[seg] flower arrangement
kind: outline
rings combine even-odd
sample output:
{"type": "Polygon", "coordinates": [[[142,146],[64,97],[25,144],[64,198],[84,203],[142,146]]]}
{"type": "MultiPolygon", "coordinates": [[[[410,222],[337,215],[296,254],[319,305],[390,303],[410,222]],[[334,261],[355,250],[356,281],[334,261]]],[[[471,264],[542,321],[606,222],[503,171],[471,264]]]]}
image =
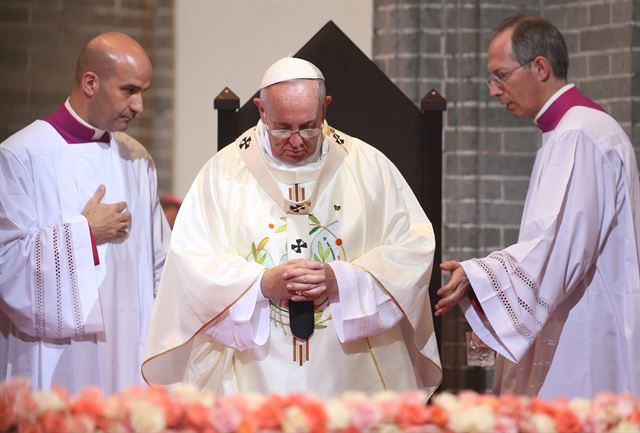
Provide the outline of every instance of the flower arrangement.
{"type": "Polygon", "coordinates": [[[133,388],[124,392],[105,397],[96,388],[88,388],[73,397],[60,387],[49,391],[32,391],[28,380],[15,379],[0,384],[0,432],[48,433],[53,432],[153,433],[164,432],[197,433],[251,433],[255,432],[310,433],[381,433],[404,432],[414,433],[555,432],[561,433],[596,432],[640,432],[640,398],[629,395],[600,394],[592,400],[581,399],[548,401],[529,397],[483,395],[470,392],[437,394],[427,405],[427,394],[417,391],[400,394],[386,392],[369,396],[355,391],[325,401],[308,394],[280,396],[238,395],[219,397],[188,385],[165,387],[133,388]]]}

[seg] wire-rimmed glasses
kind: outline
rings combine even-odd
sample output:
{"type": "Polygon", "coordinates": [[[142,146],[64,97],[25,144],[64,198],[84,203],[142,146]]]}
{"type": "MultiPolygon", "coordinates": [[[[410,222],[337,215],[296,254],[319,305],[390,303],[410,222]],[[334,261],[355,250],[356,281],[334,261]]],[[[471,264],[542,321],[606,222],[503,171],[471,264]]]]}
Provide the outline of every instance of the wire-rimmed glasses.
{"type": "Polygon", "coordinates": [[[293,130],[289,129],[271,129],[266,125],[265,125],[272,136],[281,139],[287,139],[296,133],[300,135],[301,138],[306,139],[310,139],[318,136],[322,132],[322,128],[309,128],[293,130]]]}
{"type": "Polygon", "coordinates": [[[529,66],[535,59],[535,58],[523,63],[518,65],[510,69],[502,71],[499,71],[496,73],[488,75],[485,80],[488,86],[490,87],[492,82],[499,86],[504,86],[506,82],[515,71],[520,68],[529,66]]]}

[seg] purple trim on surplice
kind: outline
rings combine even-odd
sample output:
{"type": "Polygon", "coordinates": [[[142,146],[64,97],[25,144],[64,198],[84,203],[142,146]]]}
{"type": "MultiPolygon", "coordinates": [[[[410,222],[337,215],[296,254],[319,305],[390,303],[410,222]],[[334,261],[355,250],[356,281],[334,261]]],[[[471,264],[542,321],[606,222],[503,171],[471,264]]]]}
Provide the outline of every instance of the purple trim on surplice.
{"type": "Polygon", "coordinates": [[[575,106],[583,106],[601,111],[606,112],[601,106],[588,98],[584,95],[575,86],[565,92],[554,101],[540,117],[536,122],[538,127],[545,133],[554,129],[568,110],[575,106]]]}
{"type": "Polygon", "coordinates": [[[103,136],[98,139],[93,139],[93,135],[95,134],[95,130],[86,126],[81,124],[67,109],[63,102],[57,110],[57,111],[46,117],[43,120],[49,123],[65,140],[69,144],[74,144],[92,142],[100,142],[109,143],[110,139],[109,135],[106,131],[103,136]]]}

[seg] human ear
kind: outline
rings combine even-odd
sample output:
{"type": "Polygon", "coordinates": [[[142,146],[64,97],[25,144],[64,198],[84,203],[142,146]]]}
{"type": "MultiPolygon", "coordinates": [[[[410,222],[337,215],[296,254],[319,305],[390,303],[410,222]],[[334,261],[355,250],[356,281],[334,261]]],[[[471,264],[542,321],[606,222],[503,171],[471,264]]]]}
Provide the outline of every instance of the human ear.
{"type": "Polygon", "coordinates": [[[94,95],[97,91],[99,87],[99,78],[96,73],[91,71],[87,71],[82,75],[81,80],[81,87],[85,95],[90,97],[94,95]]]}
{"type": "Polygon", "coordinates": [[[540,81],[544,82],[548,80],[553,76],[553,72],[550,63],[548,59],[542,56],[537,56],[532,63],[532,68],[540,81]]]}
{"type": "Polygon", "coordinates": [[[325,95],[325,100],[322,109],[322,117],[325,118],[328,105],[330,105],[332,101],[332,96],[327,95],[326,97],[325,95]]]}
{"type": "Polygon", "coordinates": [[[259,98],[257,97],[253,99],[254,104],[257,106],[260,117],[260,118],[264,124],[265,123],[264,104],[262,100],[259,98]]]}

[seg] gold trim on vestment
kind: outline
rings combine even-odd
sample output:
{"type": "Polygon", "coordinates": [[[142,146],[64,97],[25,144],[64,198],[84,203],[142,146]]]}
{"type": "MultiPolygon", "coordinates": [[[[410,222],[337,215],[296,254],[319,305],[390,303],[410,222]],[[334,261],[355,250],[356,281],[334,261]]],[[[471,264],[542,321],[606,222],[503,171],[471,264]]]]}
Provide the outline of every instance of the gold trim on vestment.
{"type": "Polygon", "coordinates": [[[189,343],[208,326],[229,310],[231,307],[251,289],[261,275],[258,275],[253,281],[237,298],[214,317],[201,326],[195,333],[193,333],[191,337],[182,343],[165,350],[154,355],[144,360],[140,367],[140,371],[144,381],[148,385],[152,386],[153,384],[148,381],[144,373],[143,369],[146,364],[151,361],[170,352],[185,346],[189,343]]]}
{"type": "MultiPolygon", "coordinates": [[[[395,303],[398,308],[402,311],[404,318],[408,318],[408,316],[400,304],[389,290],[367,269],[357,264],[351,263],[354,267],[356,267],[369,274],[375,281],[395,303]]],[[[422,355],[422,351],[416,347],[414,340],[412,342],[420,354],[436,367],[441,372],[439,381],[433,389],[428,395],[428,400],[442,383],[443,379],[443,370],[442,366],[436,365],[430,357],[422,355]]],[[[435,332],[435,328],[433,322],[433,317],[431,325],[432,329],[432,332],[435,332]]],[[[431,314],[431,305],[429,305],[429,311],[431,314]]],[[[367,342],[369,345],[369,340],[367,336],[367,342]]],[[[411,328],[415,331],[412,324],[411,328]]],[[[429,289],[427,284],[426,290],[429,289]]]]}
{"type": "Polygon", "coordinates": [[[367,345],[368,349],[373,361],[374,365],[382,383],[384,390],[387,391],[388,389],[382,373],[377,362],[373,349],[370,342],[369,337],[365,338],[367,345]]]}

